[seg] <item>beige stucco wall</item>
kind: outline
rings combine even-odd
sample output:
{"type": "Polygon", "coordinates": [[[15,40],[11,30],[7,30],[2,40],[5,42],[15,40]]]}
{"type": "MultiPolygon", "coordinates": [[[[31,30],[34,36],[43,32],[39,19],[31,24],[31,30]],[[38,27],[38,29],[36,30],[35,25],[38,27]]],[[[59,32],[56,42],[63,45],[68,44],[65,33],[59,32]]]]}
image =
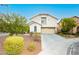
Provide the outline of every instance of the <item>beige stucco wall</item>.
{"type": "Polygon", "coordinates": [[[32,18],[31,20],[36,22],[42,25],[42,27],[57,27],[57,19],[47,15],[39,15],[37,16],[32,18]],[[41,17],[47,17],[46,22],[46,24],[41,24],[41,17]]]}
{"type": "Polygon", "coordinates": [[[61,23],[58,23],[57,26],[57,32],[61,32],[61,27],[62,29],[61,23]]]}
{"type": "Polygon", "coordinates": [[[73,28],[73,33],[76,33],[77,31],[77,26],[73,28]]]}

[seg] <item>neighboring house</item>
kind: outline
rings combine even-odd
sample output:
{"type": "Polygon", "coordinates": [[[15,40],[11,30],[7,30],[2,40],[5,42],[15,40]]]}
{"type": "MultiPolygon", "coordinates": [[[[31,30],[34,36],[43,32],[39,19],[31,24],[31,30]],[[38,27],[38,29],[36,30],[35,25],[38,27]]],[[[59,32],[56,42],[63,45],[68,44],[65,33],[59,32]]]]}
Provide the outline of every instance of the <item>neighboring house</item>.
{"type": "MultiPolygon", "coordinates": [[[[79,17],[75,16],[74,16],[70,18],[74,18],[77,25],[76,24],[76,28],[75,26],[74,28],[70,30],[70,33],[75,33],[79,32],[79,17]]],[[[59,24],[58,22],[58,26],[57,31],[60,32],[61,32],[62,25],[61,27],[62,23],[62,20],[60,20],[59,24]]]]}
{"type": "Polygon", "coordinates": [[[57,31],[57,18],[48,14],[39,14],[31,18],[29,24],[30,28],[30,32],[34,32],[45,33],[56,33],[57,31]]]}
{"type": "Polygon", "coordinates": [[[0,19],[4,17],[5,15],[4,14],[0,14],[0,19]]]}
{"type": "Polygon", "coordinates": [[[73,28],[73,33],[77,33],[78,32],[79,34],[79,17],[77,16],[73,16],[75,17],[71,17],[75,19],[77,26],[73,28]]]}

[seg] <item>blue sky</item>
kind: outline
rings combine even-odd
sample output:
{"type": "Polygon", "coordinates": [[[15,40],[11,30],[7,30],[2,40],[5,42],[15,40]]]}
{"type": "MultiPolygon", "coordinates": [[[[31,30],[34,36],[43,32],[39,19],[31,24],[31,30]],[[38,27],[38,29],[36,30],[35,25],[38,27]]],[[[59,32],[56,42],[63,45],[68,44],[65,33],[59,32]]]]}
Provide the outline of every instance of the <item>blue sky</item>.
{"type": "Polygon", "coordinates": [[[1,6],[0,4],[0,13],[7,13],[7,9],[10,14],[11,13],[14,13],[25,16],[28,20],[29,19],[33,16],[41,13],[42,15],[42,13],[49,14],[58,18],[59,19],[63,18],[64,17],[70,17],[75,16],[79,16],[79,4],[12,4],[10,5],[9,3],[8,8],[4,7],[6,6],[1,6]]]}

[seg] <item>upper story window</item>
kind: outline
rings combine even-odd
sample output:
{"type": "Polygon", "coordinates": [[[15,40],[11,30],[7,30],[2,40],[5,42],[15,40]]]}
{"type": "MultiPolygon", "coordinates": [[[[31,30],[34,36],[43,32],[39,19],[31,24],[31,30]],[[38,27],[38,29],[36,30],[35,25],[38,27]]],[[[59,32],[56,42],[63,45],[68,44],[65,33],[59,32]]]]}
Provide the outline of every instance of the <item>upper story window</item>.
{"type": "Polygon", "coordinates": [[[46,24],[46,19],[48,18],[44,17],[41,17],[41,22],[42,24],[46,24]]]}

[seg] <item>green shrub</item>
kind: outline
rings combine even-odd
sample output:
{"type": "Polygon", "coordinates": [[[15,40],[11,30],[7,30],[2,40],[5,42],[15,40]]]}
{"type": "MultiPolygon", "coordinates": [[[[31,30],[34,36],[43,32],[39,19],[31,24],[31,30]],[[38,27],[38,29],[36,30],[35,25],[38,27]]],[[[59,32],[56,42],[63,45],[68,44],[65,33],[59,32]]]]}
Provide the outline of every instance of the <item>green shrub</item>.
{"type": "Polygon", "coordinates": [[[24,45],[24,41],[23,37],[15,36],[9,36],[9,38],[8,36],[4,42],[4,49],[6,53],[12,55],[16,54],[20,54],[22,52],[24,45]]]}
{"type": "Polygon", "coordinates": [[[62,26],[61,31],[61,32],[65,34],[69,34],[71,29],[74,29],[72,28],[76,27],[77,24],[76,23],[74,18],[63,18],[61,22],[61,28],[62,26]]]}
{"type": "Polygon", "coordinates": [[[30,51],[34,51],[36,47],[34,43],[35,42],[31,42],[28,47],[27,49],[30,51]]]}

